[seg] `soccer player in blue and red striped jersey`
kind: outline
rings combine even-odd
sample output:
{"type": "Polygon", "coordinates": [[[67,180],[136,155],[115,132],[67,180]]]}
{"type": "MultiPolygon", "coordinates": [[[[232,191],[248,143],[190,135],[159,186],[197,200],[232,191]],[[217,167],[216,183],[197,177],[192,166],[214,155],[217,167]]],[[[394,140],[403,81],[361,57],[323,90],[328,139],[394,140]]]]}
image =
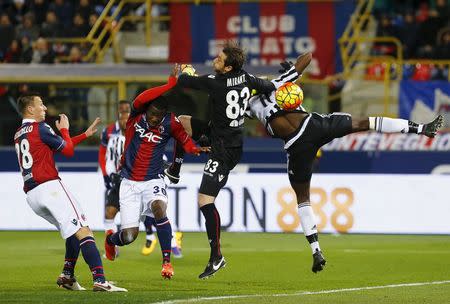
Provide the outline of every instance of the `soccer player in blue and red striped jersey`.
{"type": "Polygon", "coordinates": [[[102,262],[91,231],[88,226],[83,210],[74,197],[60,179],[55,165],[54,154],[59,152],[66,156],[71,157],[74,153],[74,146],[92,135],[97,131],[96,127],[100,120],[98,117],[83,134],[71,138],[69,134],[69,121],[66,115],[62,114],[56,124],[61,136],[57,135],[51,127],[44,122],[47,108],[38,94],[30,94],[19,97],[17,104],[23,118],[22,124],[14,136],[15,148],[17,153],[19,166],[24,180],[24,190],[27,196],[27,201],[34,212],[58,228],[62,236],[66,241],[66,251],[63,271],[56,281],[59,286],[71,290],[86,290],[75,280],[74,269],[80,250],[92,273],[94,284],[93,291],[127,291],[126,289],[117,287],[106,281],[103,271],[102,262]]]}
{"type": "Polygon", "coordinates": [[[163,262],[161,274],[164,278],[170,279],[173,275],[173,268],[170,262],[172,231],[171,226],[166,214],[167,204],[167,194],[164,179],[163,153],[169,139],[173,137],[184,149],[188,153],[198,155],[202,152],[209,152],[210,147],[197,147],[174,114],[167,111],[168,103],[163,94],[175,86],[177,81],[178,65],[176,64],[173,69],[167,84],[144,91],[133,101],[131,114],[127,122],[125,136],[125,145],[121,163],[121,175],[123,179],[120,186],[121,231],[113,234],[111,233],[106,237],[105,244],[106,257],[111,260],[115,260],[115,246],[128,245],[137,238],[139,230],[139,224],[141,216],[146,215],[152,218],[157,231],[163,257],[163,262]]]}

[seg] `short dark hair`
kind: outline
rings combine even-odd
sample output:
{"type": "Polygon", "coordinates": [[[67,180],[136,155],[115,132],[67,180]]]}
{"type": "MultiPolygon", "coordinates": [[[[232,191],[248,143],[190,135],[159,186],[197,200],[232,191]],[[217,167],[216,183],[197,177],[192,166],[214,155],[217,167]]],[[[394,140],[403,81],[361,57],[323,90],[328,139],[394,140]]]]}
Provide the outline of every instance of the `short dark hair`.
{"type": "Polygon", "coordinates": [[[131,105],[129,101],[127,100],[120,100],[118,103],[117,107],[119,108],[121,105],[126,105],[130,106],[131,109],[131,105]]]}
{"type": "Polygon", "coordinates": [[[30,92],[28,93],[23,94],[18,98],[17,103],[17,107],[20,113],[23,114],[24,114],[27,107],[28,106],[33,102],[35,97],[41,97],[40,94],[32,92],[30,92]]]}
{"type": "Polygon", "coordinates": [[[241,48],[237,42],[232,40],[229,40],[224,43],[223,47],[223,51],[226,56],[226,58],[225,63],[224,61],[225,66],[231,66],[235,72],[241,70],[244,63],[246,59],[246,56],[243,49],[241,48]]]}
{"type": "Polygon", "coordinates": [[[159,110],[163,111],[164,110],[166,111],[168,108],[168,101],[166,97],[164,96],[160,96],[158,97],[149,103],[149,105],[153,106],[159,110]]]}

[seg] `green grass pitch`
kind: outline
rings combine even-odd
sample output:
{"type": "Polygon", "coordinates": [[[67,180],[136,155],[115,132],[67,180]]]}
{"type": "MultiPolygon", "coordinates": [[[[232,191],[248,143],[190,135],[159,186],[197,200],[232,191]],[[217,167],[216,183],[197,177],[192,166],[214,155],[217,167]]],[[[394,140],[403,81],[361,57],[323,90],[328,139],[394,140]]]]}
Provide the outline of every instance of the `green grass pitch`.
{"type": "MultiPolygon", "coordinates": [[[[183,241],[183,259],[173,259],[175,275],[171,281],[165,281],[160,276],[161,255],[159,249],[147,257],[140,255],[140,249],[145,239],[143,234],[130,246],[122,248],[120,257],[115,262],[103,261],[107,278],[128,289],[128,293],[114,293],[72,292],[57,288],[55,281],[62,268],[64,253],[64,243],[57,232],[12,232],[0,231],[0,303],[153,303],[157,302],[174,303],[331,303],[450,303],[450,236],[344,235],[324,235],[320,237],[321,245],[328,262],[325,270],[317,274],[311,272],[311,252],[302,234],[222,233],[222,250],[228,262],[227,267],[208,280],[197,280],[198,274],[203,270],[209,255],[209,250],[205,233],[185,233],[183,241]]],[[[80,254],[76,269],[76,273],[81,286],[91,289],[91,275],[80,254]]],[[[104,235],[100,231],[96,235],[97,244],[102,252],[104,235]]]]}

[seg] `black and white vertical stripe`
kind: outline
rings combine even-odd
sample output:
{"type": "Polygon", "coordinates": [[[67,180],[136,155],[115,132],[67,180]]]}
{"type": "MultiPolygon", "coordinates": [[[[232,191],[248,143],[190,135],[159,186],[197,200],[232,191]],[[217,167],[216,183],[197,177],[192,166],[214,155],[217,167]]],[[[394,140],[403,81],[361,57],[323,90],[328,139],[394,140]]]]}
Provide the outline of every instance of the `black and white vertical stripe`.
{"type": "Polygon", "coordinates": [[[295,82],[299,77],[299,75],[295,69],[295,66],[293,66],[286,72],[280,75],[279,77],[272,80],[272,81],[277,89],[279,87],[281,86],[287,82],[295,82]]]}

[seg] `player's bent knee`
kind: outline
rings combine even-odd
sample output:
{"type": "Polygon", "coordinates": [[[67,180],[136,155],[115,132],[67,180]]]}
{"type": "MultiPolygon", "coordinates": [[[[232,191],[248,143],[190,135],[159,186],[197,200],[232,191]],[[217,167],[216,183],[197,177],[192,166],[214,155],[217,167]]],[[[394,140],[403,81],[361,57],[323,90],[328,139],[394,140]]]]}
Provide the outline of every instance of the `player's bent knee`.
{"type": "Polygon", "coordinates": [[[83,226],[85,227],[81,227],[75,234],[75,237],[79,240],[83,239],[88,236],[93,237],[93,233],[92,232],[88,226],[83,226]]]}
{"type": "Polygon", "coordinates": [[[139,230],[137,229],[139,228],[127,228],[122,231],[122,242],[126,245],[131,243],[137,238],[139,230]]]}
{"type": "Polygon", "coordinates": [[[163,218],[166,217],[167,202],[160,200],[156,200],[151,203],[151,209],[154,216],[154,218],[158,220],[163,218]]]}

